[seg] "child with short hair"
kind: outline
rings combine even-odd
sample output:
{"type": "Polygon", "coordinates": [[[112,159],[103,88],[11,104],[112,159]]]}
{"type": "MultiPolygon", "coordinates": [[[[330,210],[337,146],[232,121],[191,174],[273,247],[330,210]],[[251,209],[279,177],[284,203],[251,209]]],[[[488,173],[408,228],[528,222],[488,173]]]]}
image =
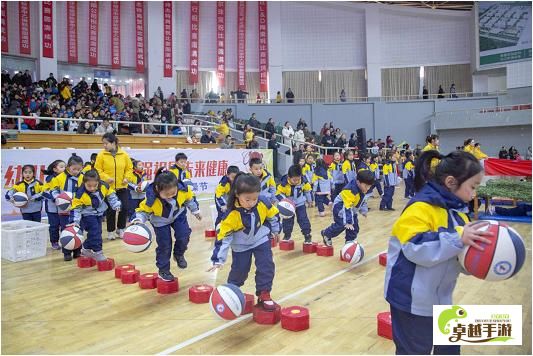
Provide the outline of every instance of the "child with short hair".
{"type": "Polygon", "coordinates": [[[213,266],[207,271],[212,271],[222,268],[227,259],[228,252],[231,246],[232,252],[232,263],[227,282],[240,287],[246,282],[251,265],[253,255],[255,259],[256,273],[256,294],[259,306],[268,311],[274,311],[278,305],[270,297],[275,271],[270,239],[271,234],[276,240],[280,231],[278,209],[267,199],[260,196],[261,186],[259,179],[251,174],[239,173],[235,178],[228,196],[228,212],[221,221],[217,234],[217,238],[211,259],[213,266]]]}
{"type": "Polygon", "coordinates": [[[321,231],[324,244],[328,246],[332,246],[332,239],[346,230],[345,243],[356,240],[359,231],[358,216],[359,211],[365,218],[368,213],[365,196],[374,183],[374,174],[369,170],[361,170],[357,175],[356,179],[347,184],[335,200],[333,207],[333,214],[334,222],[327,228],[321,231]]]}
{"type": "Polygon", "coordinates": [[[319,216],[321,217],[325,216],[325,212],[324,205],[330,205],[331,203],[330,199],[331,193],[331,177],[328,172],[326,162],[322,159],[318,159],[316,162],[316,167],[312,178],[313,190],[315,197],[316,205],[319,212],[319,216]]]}
{"type": "Polygon", "coordinates": [[[260,179],[261,187],[261,193],[260,195],[268,200],[273,204],[277,203],[276,194],[276,185],[273,176],[265,169],[261,158],[254,158],[256,157],[250,159],[249,164],[250,170],[252,174],[260,179]]]}
{"type": "Polygon", "coordinates": [[[175,157],[175,164],[171,166],[169,170],[176,175],[177,179],[188,185],[192,185],[191,173],[188,169],[188,158],[186,154],[182,152],[178,152],[175,157]]]}
{"type": "Polygon", "coordinates": [[[332,185],[332,189],[331,200],[334,201],[337,196],[345,185],[345,180],[342,168],[343,163],[341,161],[341,156],[340,152],[335,152],[333,156],[333,160],[329,167],[328,171],[331,177],[332,185]]]}
{"type": "Polygon", "coordinates": [[[406,152],[405,156],[406,160],[404,165],[402,174],[405,184],[405,192],[404,197],[407,199],[411,199],[415,194],[414,186],[415,166],[413,162],[413,156],[412,152],[406,152]]]}
{"type": "Polygon", "coordinates": [[[222,220],[227,212],[227,201],[231,189],[231,185],[234,181],[235,177],[240,171],[237,166],[229,166],[226,171],[226,175],[222,177],[218,184],[216,188],[215,195],[215,203],[218,214],[215,223],[215,229],[222,220]]]}
{"type": "Polygon", "coordinates": [[[379,195],[383,197],[383,191],[381,185],[380,179],[381,179],[380,169],[379,160],[379,156],[373,156],[371,160],[370,169],[374,174],[375,178],[375,182],[373,187],[371,190],[372,192],[374,187],[375,188],[377,189],[379,195]]]}
{"type": "Polygon", "coordinates": [[[302,171],[301,167],[297,165],[293,165],[288,169],[288,174],[282,177],[280,183],[277,188],[276,196],[279,201],[286,198],[292,200],[296,208],[295,211],[295,216],[288,218],[284,218],[282,222],[283,231],[284,235],[283,240],[290,240],[294,225],[294,219],[296,218],[304,236],[304,243],[312,243],[311,230],[311,225],[306,212],[306,205],[312,208],[312,201],[311,194],[312,188],[310,184],[302,175],[302,171]]]}
{"type": "Polygon", "coordinates": [[[87,230],[87,238],[83,245],[81,252],[83,256],[92,258],[98,261],[103,261],[107,260],[102,250],[102,224],[103,216],[106,212],[108,208],[106,200],[113,210],[118,211],[121,207],[121,203],[113,189],[111,189],[107,183],[100,180],[100,176],[96,170],[88,170],[83,176],[82,184],[78,189],[72,201],[72,213],[70,216],[70,222],[83,230],[87,230]]]}
{"type": "Polygon", "coordinates": [[[347,150],[349,151],[346,151],[345,159],[342,165],[342,172],[344,176],[345,185],[354,180],[356,176],[357,169],[356,168],[356,164],[354,160],[354,152],[351,150],[347,150]]]}
{"type": "Polygon", "coordinates": [[[58,241],[59,241],[61,227],[58,213],[58,209],[49,190],[49,185],[53,178],[62,173],[66,167],[66,163],[62,160],[55,160],[42,172],[46,175],[43,190],[43,196],[45,199],[45,210],[47,214],[49,227],[49,235],[52,249],[59,250],[60,248],[58,241]]]}
{"type": "Polygon", "coordinates": [[[6,193],[5,197],[7,201],[14,202],[13,195],[18,192],[26,193],[28,200],[26,205],[20,208],[23,219],[28,221],[41,222],[42,199],[44,199],[42,195],[43,185],[40,181],[35,178],[35,166],[27,164],[22,167],[22,173],[23,179],[12,186],[6,193]]]}
{"type": "Polygon", "coordinates": [[[128,182],[129,197],[128,210],[128,217],[131,218],[134,214],[140,203],[144,199],[146,195],[141,188],[141,184],[145,181],[147,181],[147,177],[146,173],[143,168],[143,162],[138,160],[132,159],[133,170],[132,178],[133,176],[134,180],[128,182]]]}
{"type": "Polygon", "coordinates": [[[453,304],[452,297],[459,273],[464,272],[457,257],[468,246],[483,251],[481,244],[491,244],[491,240],[486,238],[493,235],[487,231],[480,231],[489,223],[481,221],[470,223],[468,216],[468,202],[474,197],[476,188],[480,185],[483,177],[483,168],[472,154],[461,151],[455,151],[445,156],[433,149],[423,153],[417,162],[414,180],[416,195],[411,199],[394,225],[388,247],[384,297],[390,305],[393,340],[396,346],[396,354],[431,354],[433,349],[433,354],[460,354],[460,347],[455,345],[445,346],[433,345],[433,305],[453,304]],[[432,166],[434,161],[438,162],[433,171],[432,166]]]}
{"type": "Polygon", "coordinates": [[[382,199],[380,203],[380,210],[383,211],[385,210],[392,211],[396,210],[392,206],[395,187],[398,183],[397,167],[396,160],[396,156],[390,152],[387,152],[386,160],[383,166],[384,188],[384,193],[382,199]]]}

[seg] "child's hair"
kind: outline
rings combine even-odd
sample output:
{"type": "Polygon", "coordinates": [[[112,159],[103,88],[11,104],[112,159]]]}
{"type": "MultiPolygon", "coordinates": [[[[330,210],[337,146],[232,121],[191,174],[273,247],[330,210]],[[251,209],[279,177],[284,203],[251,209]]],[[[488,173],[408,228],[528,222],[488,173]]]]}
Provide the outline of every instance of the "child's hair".
{"type": "Polygon", "coordinates": [[[227,168],[227,169],[226,175],[233,174],[237,174],[241,171],[240,170],[237,166],[232,165],[227,168]]]}
{"type": "Polygon", "coordinates": [[[69,166],[69,167],[76,164],[84,166],[83,165],[84,163],[82,158],[74,153],[73,153],[71,157],[69,158],[67,162],[67,166],[69,166]]]}
{"type": "Polygon", "coordinates": [[[314,154],[307,154],[305,157],[305,159],[306,163],[309,158],[313,158],[314,160],[315,156],[314,154]]]}
{"type": "Polygon", "coordinates": [[[427,142],[428,144],[432,142],[430,141],[432,141],[439,138],[439,136],[435,134],[431,134],[433,135],[427,136],[426,140],[426,144],[427,142]]]}
{"type": "Polygon", "coordinates": [[[289,178],[293,177],[297,177],[302,175],[302,168],[298,165],[293,165],[289,168],[288,172],[288,176],[289,178]]]}
{"type": "Polygon", "coordinates": [[[259,179],[254,175],[242,172],[239,172],[235,178],[234,182],[231,187],[228,197],[228,207],[230,211],[235,209],[235,202],[238,200],[237,195],[241,194],[252,193],[261,193],[261,184],[259,179]]]}
{"type": "Polygon", "coordinates": [[[372,185],[375,183],[375,177],[374,173],[369,170],[362,170],[357,173],[357,181],[358,181],[365,184],[372,185]]]}
{"type": "Polygon", "coordinates": [[[22,167],[22,172],[24,172],[24,170],[29,169],[27,168],[31,169],[32,172],[35,177],[35,166],[28,164],[27,164],[22,167]]]}
{"type": "Polygon", "coordinates": [[[64,161],[62,160],[56,160],[49,164],[49,165],[46,170],[41,170],[42,173],[48,176],[48,175],[52,175],[55,173],[54,170],[60,163],[64,163],[64,161]]]}
{"type": "Polygon", "coordinates": [[[464,146],[468,146],[473,140],[473,138],[469,138],[464,141],[464,146]]]}
{"type": "Polygon", "coordinates": [[[345,154],[345,159],[348,159],[348,157],[350,154],[354,154],[354,151],[352,150],[347,150],[345,154]]]}
{"type": "Polygon", "coordinates": [[[92,153],[90,157],[91,162],[92,161],[96,161],[96,160],[98,153],[92,153]]]}
{"type": "Polygon", "coordinates": [[[92,169],[90,170],[85,172],[85,173],[83,176],[83,183],[87,183],[89,181],[93,180],[100,181],[100,177],[97,171],[98,170],[92,169]]]}
{"type": "Polygon", "coordinates": [[[411,159],[413,157],[413,153],[410,151],[406,151],[405,153],[406,159],[411,159]]]}
{"type": "Polygon", "coordinates": [[[415,165],[415,188],[418,192],[428,181],[433,180],[444,186],[444,181],[447,176],[452,176],[456,179],[459,186],[467,180],[482,171],[483,169],[478,160],[470,153],[463,151],[454,151],[445,156],[434,150],[430,150],[423,153],[418,159],[415,165]],[[434,159],[441,159],[433,173],[431,169],[431,161],[434,159]]]}
{"type": "Polygon", "coordinates": [[[476,142],[474,146],[476,147],[479,147],[480,145],[480,143],[478,142],[477,143],[476,142]]]}
{"type": "Polygon", "coordinates": [[[321,158],[316,160],[316,166],[317,168],[321,167],[325,169],[327,169],[327,165],[325,161],[321,158]]]}
{"type": "Polygon", "coordinates": [[[178,179],[175,174],[170,171],[165,167],[160,167],[156,172],[153,184],[156,195],[159,195],[160,192],[170,188],[178,186],[178,179]]]}
{"type": "Polygon", "coordinates": [[[176,162],[183,159],[187,160],[188,158],[186,154],[182,152],[180,152],[176,154],[175,159],[176,162]]]}
{"type": "Polygon", "coordinates": [[[251,158],[249,162],[249,165],[250,169],[253,165],[257,164],[260,164],[261,166],[262,162],[261,158],[253,157],[255,158],[251,158]]]}
{"type": "Polygon", "coordinates": [[[362,160],[363,161],[367,161],[365,160],[371,158],[371,154],[367,153],[364,153],[361,158],[362,160]]]}

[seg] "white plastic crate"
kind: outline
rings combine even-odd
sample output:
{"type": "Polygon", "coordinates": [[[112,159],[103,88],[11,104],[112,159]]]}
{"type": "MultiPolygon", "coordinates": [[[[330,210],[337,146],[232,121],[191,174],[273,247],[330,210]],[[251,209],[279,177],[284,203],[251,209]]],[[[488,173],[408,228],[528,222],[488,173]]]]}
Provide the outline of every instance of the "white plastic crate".
{"type": "Polygon", "coordinates": [[[49,239],[48,224],[39,223],[25,220],[16,220],[18,221],[5,222],[1,224],[2,242],[2,247],[1,254],[2,258],[14,262],[16,262],[33,259],[45,256],[47,245],[49,239]]]}

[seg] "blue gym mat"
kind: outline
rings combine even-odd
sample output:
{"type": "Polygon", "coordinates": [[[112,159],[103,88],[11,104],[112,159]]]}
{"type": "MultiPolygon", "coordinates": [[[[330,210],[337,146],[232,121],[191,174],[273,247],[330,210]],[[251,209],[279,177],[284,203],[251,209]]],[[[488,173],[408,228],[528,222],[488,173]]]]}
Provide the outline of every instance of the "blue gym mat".
{"type": "Polygon", "coordinates": [[[505,216],[497,215],[479,214],[478,220],[490,220],[503,221],[507,221],[521,223],[527,223],[531,224],[532,222],[532,217],[530,216],[505,216]]]}

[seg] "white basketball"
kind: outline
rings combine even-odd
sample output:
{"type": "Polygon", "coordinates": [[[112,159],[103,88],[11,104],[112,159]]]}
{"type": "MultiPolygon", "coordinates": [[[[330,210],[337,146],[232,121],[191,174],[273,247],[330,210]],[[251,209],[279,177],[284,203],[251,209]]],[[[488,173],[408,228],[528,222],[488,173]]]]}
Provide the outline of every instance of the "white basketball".
{"type": "Polygon", "coordinates": [[[60,245],[67,250],[73,250],[81,247],[85,239],[84,235],[78,227],[74,226],[67,226],[61,233],[59,241],[60,245]]]}
{"type": "Polygon", "coordinates": [[[138,253],[146,251],[150,246],[152,242],[152,233],[146,225],[142,224],[136,224],[128,227],[124,232],[123,236],[122,241],[127,250],[131,252],[138,253]]]}
{"type": "Polygon", "coordinates": [[[13,195],[13,205],[16,207],[24,207],[28,202],[28,197],[25,193],[21,192],[18,192],[13,195]]]}
{"type": "Polygon", "coordinates": [[[282,217],[288,219],[292,218],[294,216],[296,208],[294,204],[291,200],[287,199],[283,199],[278,203],[277,207],[281,216],[282,217]]]}
{"type": "Polygon", "coordinates": [[[340,256],[341,260],[347,262],[351,264],[355,264],[359,262],[363,259],[364,255],[364,251],[363,246],[356,242],[357,241],[353,241],[345,244],[340,252],[340,256]]]}
{"type": "Polygon", "coordinates": [[[145,192],[147,188],[151,183],[152,182],[147,181],[143,181],[140,186],[142,192],[145,192]]]}

